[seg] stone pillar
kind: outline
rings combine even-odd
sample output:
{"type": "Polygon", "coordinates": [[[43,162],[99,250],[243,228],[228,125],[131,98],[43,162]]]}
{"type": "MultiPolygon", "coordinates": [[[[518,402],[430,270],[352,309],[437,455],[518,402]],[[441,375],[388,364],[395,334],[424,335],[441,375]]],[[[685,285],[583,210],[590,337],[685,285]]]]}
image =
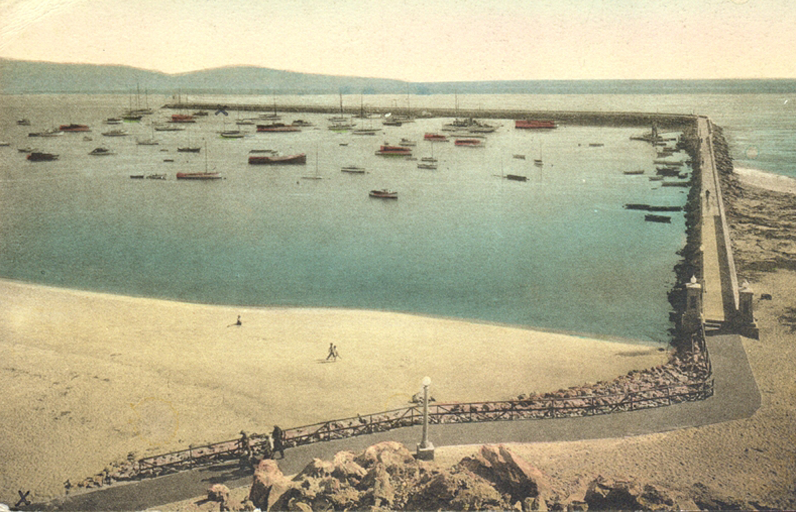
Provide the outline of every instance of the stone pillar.
{"type": "Polygon", "coordinates": [[[744,281],[739,291],[739,309],[736,320],[740,332],[745,336],[754,338],[758,338],[759,332],[754,318],[753,303],[753,298],[754,294],[748,282],[744,281]]]}
{"type": "Polygon", "coordinates": [[[429,441],[428,436],[429,411],[428,410],[428,391],[431,381],[430,377],[425,377],[422,382],[423,386],[423,419],[422,438],[421,443],[418,444],[416,458],[420,460],[433,460],[435,450],[433,444],[429,441]]]}
{"type": "Polygon", "coordinates": [[[693,275],[690,282],[686,284],[686,290],[687,294],[686,301],[686,309],[683,315],[681,327],[685,334],[690,334],[699,330],[702,324],[702,287],[693,275]]]}

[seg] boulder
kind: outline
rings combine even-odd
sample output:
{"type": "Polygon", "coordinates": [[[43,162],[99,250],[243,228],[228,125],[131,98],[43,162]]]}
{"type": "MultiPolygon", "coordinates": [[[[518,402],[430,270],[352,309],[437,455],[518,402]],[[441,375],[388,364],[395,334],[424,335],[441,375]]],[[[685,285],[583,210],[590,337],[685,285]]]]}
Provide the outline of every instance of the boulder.
{"type": "Polygon", "coordinates": [[[675,506],[675,502],[668,492],[649,484],[643,485],[631,480],[606,479],[601,476],[600,476],[589,484],[584,500],[591,510],[612,510],[621,509],[644,510],[670,510],[675,506]]]}
{"type": "Polygon", "coordinates": [[[271,459],[264,459],[259,462],[254,473],[252,486],[248,498],[256,508],[263,510],[269,510],[278,499],[287,491],[293,487],[293,483],[285,477],[279,468],[277,462],[271,459]]]}
{"type": "Polygon", "coordinates": [[[463,458],[457,466],[466,469],[492,483],[499,492],[509,494],[514,501],[521,501],[526,498],[549,494],[550,485],[546,476],[535,467],[514,453],[503,445],[484,445],[476,456],[463,458]]]}
{"type": "Polygon", "coordinates": [[[348,482],[349,484],[356,485],[364,478],[368,471],[355,462],[355,454],[349,451],[343,451],[336,454],[333,461],[333,469],[331,475],[341,481],[348,482]]]}
{"type": "Polygon", "coordinates": [[[207,491],[207,500],[220,503],[227,503],[229,499],[230,490],[224,485],[222,484],[213,484],[207,491]]]}
{"type": "Polygon", "coordinates": [[[400,466],[413,463],[415,460],[413,455],[405,446],[400,443],[392,441],[386,441],[368,447],[363,453],[354,459],[355,462],[366,469],[378,462],[382,463],[388,471],[395,466],[400,466]]]}
{"type": "Polygon", "coordinates": [[[404,509],[411,510],[472,510],[495,509],[505,510],[511,507],[510,503],[503,500],[501,495],[489,482],[467,470],[462,468],[455,468],[450,471],[443,470],[439,472],[422,485],[411,490],[404,509]]]}
{"type": "Polygon", "coordinates": [[[366,489],[367,501],[371,504],[377,507],[386,506],[391,507],[395,499],[395,489],[390,479],[390,476],[383,464],[377,462],[368,472],[366,476],[361,483],[361,488],[366,489]]]}

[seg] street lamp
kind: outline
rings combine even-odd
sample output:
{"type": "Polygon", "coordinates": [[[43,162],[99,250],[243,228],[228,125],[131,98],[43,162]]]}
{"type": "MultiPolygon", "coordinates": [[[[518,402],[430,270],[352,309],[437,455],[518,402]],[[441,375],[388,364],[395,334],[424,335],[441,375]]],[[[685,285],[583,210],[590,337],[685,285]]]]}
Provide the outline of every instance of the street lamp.
{"type": "Polygon", "coordinates": [[[434,446],[428,439],[428,389],[431,383],[431,379],[427,376],[422,380],[423,390],[423,414],[422,437],[421,443],[417,447],[417,458],[421,460],[434,460],[434,446]]]}

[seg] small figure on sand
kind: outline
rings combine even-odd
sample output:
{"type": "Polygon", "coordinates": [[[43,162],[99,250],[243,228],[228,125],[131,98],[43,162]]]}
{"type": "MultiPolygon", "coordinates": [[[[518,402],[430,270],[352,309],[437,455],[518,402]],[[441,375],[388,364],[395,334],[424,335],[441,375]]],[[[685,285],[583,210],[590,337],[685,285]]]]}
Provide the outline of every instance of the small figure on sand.
{"type": "Polygon", "coordinates": [[[242,326],[241,316],[239,314],[237,317],[237,321],[234,323],[227,326],[227,327],[234,326],[242,326]]]}
{"type": "Polygon", "coordinates": [[[330,343],[326,360],[333,359],[331,360],[336,361],[337,356],[336,351],[336,347],[332,344],[334,343],[330,343]]]}
{"type": "Polygon", "coordinates": [[[706,204],[709,205],[710,203],[710,191],[708,190],[706,190],[705,193],[706,204]]]}
{"type": "Polygon", "coordinates": [[[284,460],[284,447],[283,442],[284,434],[281,428],[275,425],[273,430],[271,436],[273,443],[273,454],[275,455],[277,451],[280,453],[280,458],[284,460]]]}

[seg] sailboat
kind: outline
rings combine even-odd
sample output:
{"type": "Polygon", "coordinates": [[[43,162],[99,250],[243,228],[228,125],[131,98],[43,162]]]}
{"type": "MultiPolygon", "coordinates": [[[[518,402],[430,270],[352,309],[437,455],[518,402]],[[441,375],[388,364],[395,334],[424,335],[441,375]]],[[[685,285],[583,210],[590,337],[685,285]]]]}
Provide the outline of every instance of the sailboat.
{"type": "Polygon", "coordinates": [[[181,180],[217,180],[222,178],[218,172],[208,172],[208,156],[207,145],[205,141],[205,168],[204,172],[182,173],[176,173],[176,179],[181,180]]]}
{"type": "Polygon", "coordinates": [[[355,126],[350,120],[350,119],[344,116],[342,93],[340,93],[340,115],[329,118],[330,123],[328,129],[335,132],[342,132],[351,130],[355,126]]]}
{"type": "Polygon", "coordinates": [[[543,165],[542,152],[542,144],[540,140],[539,151],[539,157],[538,159],[534,159],[534,165],[538,167],[542,167],[543,165]]]}
{"type": "Polygon", "coordinates": [[[318,163],[318,152],[316,149],[316,157],[315,164],[316,162],[315,171],[315,175],[312,175],[302,176],[301,179],[316,180],[318,180],[322,179],[319,172],[318,163]]]}
{"type": "Polygon", "coordinates": [[[420,169],[433,169],[431,170],[437,169],[437,159],[433,155],[433,143],[430,143],[431,149],[431,157],[422,157],[420,163],[416,166],[420,169]]]}

